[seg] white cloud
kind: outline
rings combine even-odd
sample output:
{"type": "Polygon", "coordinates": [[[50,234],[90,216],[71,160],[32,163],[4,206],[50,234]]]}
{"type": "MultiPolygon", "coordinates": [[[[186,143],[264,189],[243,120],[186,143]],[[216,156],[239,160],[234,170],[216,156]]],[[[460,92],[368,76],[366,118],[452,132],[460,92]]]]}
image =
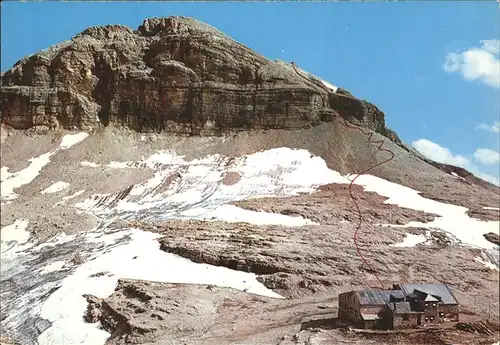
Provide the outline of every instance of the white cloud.
{"type": "Polygon", "coordinates": [[[481,40],[480,43],[481,43],[483,48],[494,54],[500,54],[500,40],[496,40],[494,39],[492,40],[481,40]]]}
{"type": "MultiPolygon", "coordinates": [[[[441,146],[427,139],[418,139],[412,143],[412,146],[423,155],[428,158],[437,162],[458,166],[466,169],[478,177],[495,185],[500,186],[500,180],[499,176],[494,176],[483,172],[476,166],[469,161],[466,157],[452,153],[449,149],[441,146]]],[[[485,155],[486,161],[490,161],[493,159],[490,155],[485,155]]],[[[478,149],[476,152],[483,150],[495,152],[495,151],[484,149],[478,149]]],[[[476,154],[473,155],[477,160],[476,154]]]]}
{"type": "Polygon", "coordinates": [[[477,126],[476,129],[486,130],[495,133],[500,133],[500,121],[494,121],[493,124],[489,125],[482,123],[477,126]]]}
{"type": "Polygon", "coordinates": [[[475,171],[477,172],[473,172],[475,176],[476,176],[486,181],[496,185],[499,186],[500,186],[500,178],[492,175],[479,172],[475,171]]]}
{"type": "Polygon", "coordinates": [[[499,57],[500,51],[500,40],[482,40],[480,43],[481,47],[474,47],[462,52],[452,52],[447,54],[443,68],[445,72],[452,73],[459,72],[466,81],[480,81],[489,86],[496,88],[500,88],[500,61],[499,57]]]}
{"type": "Polygon", "coordinates": [[[496,151],[490,149],[486,149],[478,148],[474,154],[474,159],[478,162],[482,164],[488,165],[492,165],[500,163],[500,153],[496,151]]]}
{"type": "Polygon", "coordinates": [[[433,160],[437,162],[449,164],[466,168],[469,166],[469,160],[461,155],[454,155],[450,150],[439,145],[433,142],[426,139],[420,139],[413,142],[412,146],[416,149],[422,154],[428,158],[433,160]]]}

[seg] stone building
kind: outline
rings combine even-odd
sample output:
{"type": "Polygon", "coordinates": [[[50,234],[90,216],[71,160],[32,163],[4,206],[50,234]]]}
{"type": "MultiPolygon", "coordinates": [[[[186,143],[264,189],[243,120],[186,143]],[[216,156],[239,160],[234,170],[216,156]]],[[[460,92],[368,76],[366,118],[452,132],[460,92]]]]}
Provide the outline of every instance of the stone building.
{"type": "Polygon", "coordinates": [[[353,324],[361,328],[372,329],[395,329],[414,328],[422,326],[436,325],[445,322],[459,322],[459,303],[448,286],[444,284],[436,284],[418,283],[416,284],[396,284],[389,290],[375,289],[371,288],[366,290],[345,292],[339,295],[339,310],[338,314],[339,320],[353,324]]]}

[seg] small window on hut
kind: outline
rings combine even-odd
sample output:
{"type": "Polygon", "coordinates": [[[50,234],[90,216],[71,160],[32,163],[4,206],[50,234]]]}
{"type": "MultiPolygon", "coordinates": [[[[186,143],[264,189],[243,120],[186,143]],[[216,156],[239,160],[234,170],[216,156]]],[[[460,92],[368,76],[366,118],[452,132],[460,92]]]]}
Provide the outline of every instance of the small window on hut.
{"type": "Polygon", "coordinates": [[[403,321],[409,321],[410,317],[409,319],[409,315],[405,314],[402,316],[403,321]]]}

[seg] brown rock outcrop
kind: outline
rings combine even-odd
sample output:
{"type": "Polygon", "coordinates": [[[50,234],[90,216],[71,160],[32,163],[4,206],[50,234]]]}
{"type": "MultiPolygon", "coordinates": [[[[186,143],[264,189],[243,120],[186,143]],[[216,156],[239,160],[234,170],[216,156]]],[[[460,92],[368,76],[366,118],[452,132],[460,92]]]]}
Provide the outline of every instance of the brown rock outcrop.
{"type": "Polygon", "coordinates": [[[482,235],[490,242],[496,244],[500,246],[500,236],[492,232],[482,235]]]}
{"type": "Polygon", "coordinates": [[[46,128],[83,129],[87,130],[100,126],[112,124],[140,131],[165,131],[182,135],[212,135],[243,130],[276,128],[283,129],[307,128],[332,119],[335,114],[374,130],[399,143],[397,136],[385,127],[384,114],[372,104],[358,99],[341,89],[337,93],[323,88],[320,79],[310,76],[305,80],[295,72],[288,63],[268,60],[207,24],[186,17],[149,18],[136,30],[118,25],[89,28],[69,40],[21,60],[2,75],[2,118],[4,123],[18,129],[26,129],[35,126],[46,128]]]}
{"type": "Polygon", "coordinates": [[[342,344],[365,345],[369,344],[426,345],[451,344],[491,344],[498,339],[498,322],[484,321],[461,315],[462,327],[442,327],[438,329],[422,329],[407,331],[374,332],[369,334],[347,329],[347,325],[337,320],[337,295],[330,292],[295,300],[268,298],[226,288],[209,285],[183,284],[170,284],[136,280],[120,279],[115,290],[109,297],[102,299],[86,295],[89,305],[86,319],[91,322],[99,321],[101,326],[111,334],[109,343],[120,345],[124,344],[201,345],[219,344],[224,345],[266,345],[270,344],[289,345],[321,345],[342,344]]]}

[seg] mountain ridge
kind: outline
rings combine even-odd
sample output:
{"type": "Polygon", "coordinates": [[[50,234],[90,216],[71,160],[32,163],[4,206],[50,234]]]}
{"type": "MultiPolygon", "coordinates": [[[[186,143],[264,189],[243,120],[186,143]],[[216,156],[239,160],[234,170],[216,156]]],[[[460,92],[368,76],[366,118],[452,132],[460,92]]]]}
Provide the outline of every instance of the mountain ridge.
{"type": "Polygon", "coordinates": [[[405,150],[414,154],[427,163],[443,171],[456,174],[470,182],[491,189],[499,188],[474,176],[464,169],[435,162],[423,156],[401,141],[396,133],[386,126],[384,113],[370,102],[359,99],[340,87],[325,87],[325,82],[311,74],[294,73],[295,64],[277,60],[272,61],[233,39],[214,27],[190,17],[172,16],[145,19],[136,30],[122,25],[91,26],[67,40],[19,60],[13,67],[2,74],[0,118],[2,123],[15,129],[48,130],[93,130],[111,125],[141,132],[163,132],[183,136],[187,135],[216,136],[260,129],[280,129],[293,130],[313,127],[325,122],[331,122],[334,116],[340,116],[348,121],[381,134],[405,150]]]}
{"type": "Polygon", "coordinates": [[[41,127],[86,130],[111,123],[144,132],[153,131],[175,133],[183,135],[218,135],[225,132],[258,129],[293,129],[304,128],[331,121],[332,116],[340,112],[348,120],[387,136],[398,143],[397,135],[385,127],[384,113],[371,103],[357,99],[347,92],[329,92],[316,86],[319,78],[308,83],[280,62],[269,60],[209,25],[188,17],[146,18],[136,31],[121,25],[112,25],[87,28],[69,40],[20,60],[9,70],[2,74],[2,115],[4,122],[14,128],[25,129],[35,126],[41,127]]]}

